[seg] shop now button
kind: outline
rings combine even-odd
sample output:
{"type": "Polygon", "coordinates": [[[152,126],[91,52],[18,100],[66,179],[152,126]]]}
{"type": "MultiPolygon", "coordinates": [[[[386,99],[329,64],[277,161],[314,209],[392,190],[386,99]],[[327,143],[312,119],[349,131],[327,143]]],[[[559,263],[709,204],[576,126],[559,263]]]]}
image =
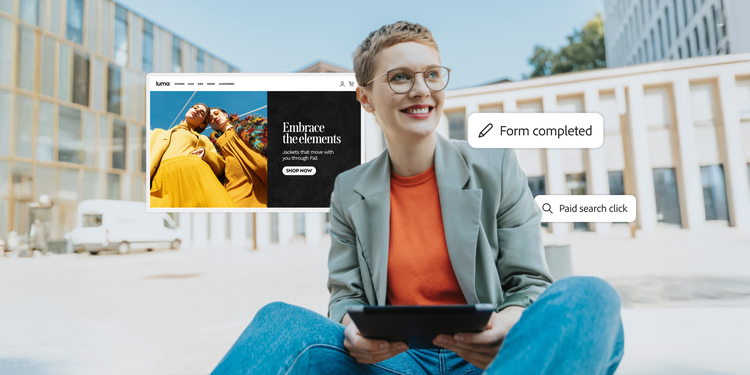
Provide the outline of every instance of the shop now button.
{"type": "Polygon", "coordinates": [[[313,176],[316,172],[316,168],[309,166],[287,166],[282,169],[283,174],[289,176],[313,176]]]}

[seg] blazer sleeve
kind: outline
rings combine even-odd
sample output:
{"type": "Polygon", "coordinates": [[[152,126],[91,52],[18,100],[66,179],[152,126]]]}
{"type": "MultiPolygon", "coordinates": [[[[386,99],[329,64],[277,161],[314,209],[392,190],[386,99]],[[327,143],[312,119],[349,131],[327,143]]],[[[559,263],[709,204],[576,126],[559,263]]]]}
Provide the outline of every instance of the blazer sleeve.
{"type": "Polygon", "coordinates": [[[356,234],[345,218],[341,205],[339,180],[337,176],[331,198],[330,216],[331,226],[330,232],[331,244],[328,261],[329,275],[327,285],[330,295],[328,317],[337,322],[341,322],[348,306],[353,305],[367,305],[360,272],[356,238],[356,234]]]}
{"type": "Polygon", "coordinates": [[[503,156],[500,205],[497,214],[499,253],[497,269],[505,296],[503,303],[498,307],[498,311],[510,305],[527,307],[536,300],[539,296],[553,281],[546,262],[541,231],[541,211],[535,201],[528,186],[527,179],[517,160],[515,152],[511,149],[506,149],[503,156]]]}
{"type": "Polygon", "coordinates": [[[200,142],[200,146],[205,149],[205,153],[203,159],[210,167],[216,176],[219,178],[224,174],[225,161],[223,157],[219,154],[214,146],[208,138],[203,135],[199,135],[200,142]]]}

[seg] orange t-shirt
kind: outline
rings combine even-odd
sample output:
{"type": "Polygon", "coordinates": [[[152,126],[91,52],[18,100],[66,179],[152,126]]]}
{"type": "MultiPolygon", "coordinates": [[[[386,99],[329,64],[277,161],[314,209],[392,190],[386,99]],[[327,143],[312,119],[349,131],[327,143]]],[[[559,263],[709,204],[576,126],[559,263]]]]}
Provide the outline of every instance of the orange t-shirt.
{"type": "Polygon", "coordinates": [[[434,164],[429,170],[412,177],[401,177],[392,172],[390,190],[391,207],[387,283],[387,300],[390,305],[434,305],[467,304],[452,267],[445,238],[439,194],[434,164]]]}

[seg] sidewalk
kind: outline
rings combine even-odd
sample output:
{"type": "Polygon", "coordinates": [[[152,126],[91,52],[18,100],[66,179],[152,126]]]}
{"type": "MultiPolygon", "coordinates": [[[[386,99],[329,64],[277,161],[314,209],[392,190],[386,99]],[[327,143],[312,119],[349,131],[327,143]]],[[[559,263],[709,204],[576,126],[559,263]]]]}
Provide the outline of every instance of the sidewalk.
{"type": "MultiPolygon", "coordinates": [[[[327,310],[328,292],[326,288],[328,242],[315,246],[294,243],[283,248],[276,245],[256,251],[230,247],[190,248],[135,253],[122,256],[77,254],[34,258],[1,258],[0,267],[0,373],[25,374],[209,374],[260,308],[271,301],[285,301],[325,314],[327,310]]],[[[637,300],[644,285],[637,281],[656,276],[671,281],[710,277],[722,280],[747,280],[750,261],[750,238],[729,228],[713,228],[701,235],[675,230],[631,239],[617,231],[607,236],[576,232],[561,240],[571,242],[575,274],[600,276],[625,289],[623,316],[626,334],[626,355],[617,374],[750,374],[750,358],[745,354],[750,344],[750,302],[740,292],[711,299],[702,295],[663,302],[658,299],[637,300]]],[[[674,286],[649,292],[669,296],[674,286]]],[[[714,289],[728,289],[720,283],[714,289]]]]}

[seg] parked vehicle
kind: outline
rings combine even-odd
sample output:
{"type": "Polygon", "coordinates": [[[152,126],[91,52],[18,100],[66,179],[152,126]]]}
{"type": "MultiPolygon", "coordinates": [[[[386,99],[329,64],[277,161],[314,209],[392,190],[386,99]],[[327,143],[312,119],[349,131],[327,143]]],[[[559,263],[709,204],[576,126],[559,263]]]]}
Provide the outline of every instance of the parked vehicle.
{"type": "Polygon", "coordinates": [[[71,239],[74,249],[86,251],[93,255],[105,250],[112,250],[120,254],[127,254],[133,249],[145,249],[149,251],[159,247],[179,248],[182,238],[178,227],[169,215],[165,213],[146,213],[145,203],[137,202],[95,199],[80,202],[78,207],[76,228],[71,232],[71,239]]]}

